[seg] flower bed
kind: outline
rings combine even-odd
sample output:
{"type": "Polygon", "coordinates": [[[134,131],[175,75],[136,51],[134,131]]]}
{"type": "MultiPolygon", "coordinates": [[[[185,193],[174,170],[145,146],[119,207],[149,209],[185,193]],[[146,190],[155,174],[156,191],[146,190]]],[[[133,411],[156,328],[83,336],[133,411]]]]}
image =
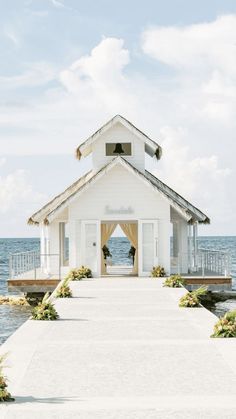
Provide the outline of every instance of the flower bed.
{"type": "Polygon", "coordinates": [[[230,311],[226,313],[223,317],[218,320],[214,327],[214,332],[211,336],[211,337],[216,338],[235,338],[236,336],[236,310],[232,311],[230,311]]]}
{"type": "Polygon", "coordinates": [[[163,286],[166,287],[180,288],[181,287],[185,284],[185,280],[179,275],[172,275],[164,281],[163,286]]]}
{"type": "Polygon", "coordinates": [[[66,278],[63,282],[59,289],[57,290],[56,297],[59,298],[68,298],[72,297],[72,292],[68,284],[69,280],[66,278]]]}
{"type": "Polygon", "coordinates": [[[151,277],[155,278],[158,277],[164,277],[166,274],[164,269],[165,268],[159,265],[155,267],[154,266],[151,272],[151,277]]]}
{"type": "Polygon", "coordinates": [[[76,268],[71,270],[68,274],[66,278],[68,280],[80,280],[84,278],[92,278],[92,271],[88,267],[82,266],[80,268],[76,268]]]}
{"type": "Polygon", "coordinates": [[[48,300],[49,296],[48,292],[44,297],[42,301],[37,306],[33,308],[32,313],[32,319],[35,320],[47,320],[49,321],[56,320],[60,317],[59,316],[53,304],[48,300]]]}
{"type": "Polygon", "coordinates": [[[202,295],[205,295],[207,291],[207,287],[203,286],[191,292],[189,292],[182,297],[180,299],[179,303],[179,307],[186,307],[193,308],[198,307],[201,305],[201,301],[200,300],[202,295]]]}
{"type": "Polygon", "coordinates": [[[7,381],[4,375],[3,374],[3,363],[5,359],[5,358],[4,354],[3,356],[0,356],[0,402],[5,402],[14,401],[14,399],[8,391],[7,388],[7,381]]]}

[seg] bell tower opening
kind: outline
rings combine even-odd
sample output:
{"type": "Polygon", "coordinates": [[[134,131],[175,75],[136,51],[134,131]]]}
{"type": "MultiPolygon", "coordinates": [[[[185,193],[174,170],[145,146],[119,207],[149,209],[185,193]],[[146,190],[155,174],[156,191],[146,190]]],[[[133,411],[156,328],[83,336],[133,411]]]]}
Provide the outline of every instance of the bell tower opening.
{"type": "Polygon", "coordinates": [[[115,143],[106,143],[106,156],[115,156],[119,155],[126,156],[131,156],[132,154],[132,147],[131,143],[124,143],[116,142],[118,143],[113,142],[115,143]]]}

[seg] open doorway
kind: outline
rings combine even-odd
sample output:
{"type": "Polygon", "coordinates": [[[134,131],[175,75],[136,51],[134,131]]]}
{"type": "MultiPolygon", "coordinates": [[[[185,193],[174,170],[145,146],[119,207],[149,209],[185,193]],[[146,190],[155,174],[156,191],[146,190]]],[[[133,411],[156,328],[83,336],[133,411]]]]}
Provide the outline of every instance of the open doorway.
{"type": "Polygon", "coordinates": [[[101,240],[102,248],[101,252],[102,264],[102,275],[113,275],[117,276],[138,275],[138,223],[135,221],[103,221],[101,227],[101,240]]]}

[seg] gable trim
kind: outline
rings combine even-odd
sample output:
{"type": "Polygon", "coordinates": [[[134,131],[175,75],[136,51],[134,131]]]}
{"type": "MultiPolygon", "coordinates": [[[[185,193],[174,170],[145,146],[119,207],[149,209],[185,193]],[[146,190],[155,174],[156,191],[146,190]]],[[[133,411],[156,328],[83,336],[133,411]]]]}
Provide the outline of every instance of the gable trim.
{"type": "Polygon", "coordinates": [[[172,207],[175,208],[178,213],[188,222],[190,222],[192,218],[192,214],[191,214],[184,208],[183,208],[170,197],[168,196],[150,181],[144,174],[140,172],[124,159],[122,157],[118,156],[106,165],[89,180],[85,184],[81,186],[81,188],[68,197],[63,201],[52,211],[48,214],[45,221],[50,223],[54,219],[56,214],[61,211],[72,202],[76,199],[93,184],[102,177],[109,171],[114,167],[119,164],[126,168],[129,172],[135,175],[144,182],[146,186],[150,188],[156,193],[162,196],[165,200],[169,202],[172,207]]]}
{"type": "Polygon", "coordinates": [[[92,144],[98,139],[100,135],[104,133],[118,122],[119,122],[129,130],[135,133],[135,135],[145,143],[145,150],[151,157],[156,156],[157,160],[161,158],[162,150],[161,146],[159,145],[139,129],[129,121],[125,118],[120,115],[116,115],[93,134],[76,149],[76,157],[80,160],[81,156],[86,156],[90,154],[92,150],[92,144]]]}

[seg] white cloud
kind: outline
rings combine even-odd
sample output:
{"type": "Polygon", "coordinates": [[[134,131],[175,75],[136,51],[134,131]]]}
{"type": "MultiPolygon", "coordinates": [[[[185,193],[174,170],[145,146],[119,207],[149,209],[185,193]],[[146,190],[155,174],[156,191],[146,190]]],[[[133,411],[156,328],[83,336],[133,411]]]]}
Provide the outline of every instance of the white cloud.
{"type": "Polygon", "coordinates": [[[0,167],[2,167],[6,162],[6,158],[5,157],[1,157],[0,160],[0,167]]]}
{"type": "Polygon", "coordinates": [[[41,18],[48,17],[49,13],[48,10],[34,10],[28,9],[29,13],[33,16],[35,16],[41,18]]]}
{"type": "Polygon", "coordinates": [[[24,170],[17,170],[5,176],[0,175],[0,209],[1,221],[0,223],[1,237],[11,237],[38,236],[38,229],[27,226],[27,218],[48,200],[48,196],[35,190],[29,173],[24,170]]]}
{"type": "Polygon", "coordinates": [[[28,175],[26,171],[22,170],[18,170],[6,176],[0,176],[0,212],[3,213],[12,212],[16,211],[16,215],[23,211],[26,215],[29,211],[29,208],[35,208],[35,204],[36,205],[42,204],[45,199],[46,198],[44,194],[41,194],[34,190],[28,175]]]}
{"type": "Polygon", "coordinates": [[[55,79],[55,69],[50,65],[44,62],[35,62],[26,66],[26,70],[22,74],[11,76],[0,76],[0,85],[1,89],[15,89],[21,87],[30,87],[42,85],[54,79],[55,79]]]}
{"type": "Polygon", "coordinates": [[[197,106],[203,117],[221,121],[224,123],[228,123],[234,114],[236,98],[236,90],[235,86],[236,78],[236,15],[225,15],[219,17],[213,22],[193,24],[185,26],[157,27],[153,27],[144,31],[142,35],[142,48],[145,53],[162,63],[169,65],[176,72],[173,77],[175,83],[179,83],[182,89],[183,103],[190,94],[192,98],[190,105],[192,105],[196,97],[198,102],[197,106]]]}
{"type": "Polygon", "coordinates": [[[52,5],[58,8],[64,8],[65,6],[63,2],[58,0],[49,0],[52,5]]]}
{"type": "Polygon", "coordinates": [[[15,29],[8,25],[7,25],[3,28],[3,32],[6,38],[8,38],[17,48],[20,44],[20,38],[18,34],[17,34],[15,29]]]}
{"type": "Polygon", "coordinates": [[[203,92],[207,94],[213,95],[216,97],[220,96],[228,98],[235,98],[236,96],[236,86],[232,84],[232,80],[229,78],[223,76],[218,70],[214,70],[212,73],[211,77],[206,81],[208,82],[203,83],[202,88],[203,92]]]}
{"type": "Polygon", "coordinates": [[[124,48],[124,42],[122,39],[110,38],[105,38],[94,48],[92,49],[91,54],[82,57],[71,65],[69,68],[61,72],[59,77],[61,82],[68,92],[78,94],[79,99],[82,95],[87,96],[92,99],[95,95],[95,99],[101,101],[112,109],[113,105],[120,106],[120,102],[124,100],[124,94],[127,95],[127,89],[126,80],[123,74],[123,69],[128,65],[130,60],[129,51],[124,48]]]}
{"type": "Polygon", "coordinates": [[[144,31],[142,35],[142,48],[144,52],[161,63],[167,64],[173,71],[172,75],[167,78],[170,87],[165,90],[171,97],[171,102],[174,98],[177,108],[178,123],[190,126],[193,120],[197,121],[208,129],[211,123],[220,124],[226,128],[235,127],[234,119],[236,100],[236,90],[235,86],[236,78],[236,15],[225,15],[218,17],[215,21],[184,26],[163,27],[159,26],[150,28],[144,31]],[[182,120],[184,116],[188,118],[188,122],[182,120]]]}
{"type": "MultiPolygon", "coordinates": [[[[56,77],[59,86],[52,88],[46,88],[44,94],[30,101],[29,106],[2,106],[0,121],[4,134],[0,143],[2,153],[18,154],[67,153],[73,154],[77,145],[116,113],[122,114],[158,142],[163,142],[163,157],[158,164],[157,174],[210,215],[219,227],[218,232],[224,232],[226,228],[222,221],[223,215],[227,213],[228,222],[227,233],[231,232],[231,225],[236,225],[235,215],[236,211],[235,205],[236,199],[234,191],[235,137],[236,122],[234,117],[236,96],[233,70],[229,70],[220,59],[216,52],[209,51],[209,58],[204,45],[208,36],[213,44],[221,32],[226,20],[231,23],[230,17],[218,18],[215,22],[178,28],[156,28],[161,31],[162,43],[168,46],[164,57],[163,47],[154,57],[173,66],[173,72],[162,76],[158,74],[148,76],[139,69],[132,70],[132,56],[125,46],[124,40],[115,38],[105,38],[88,54],[81,57],[62,71],[47,75],[47,67],[45,67],[45,79],[56,77]],[[177,48],[181,38],[183,49],[177,48]],[[175,45],[173,34],[177,32],[175,45]],[[212,194],[216,189],[218,194],[212,194]]],[[[25,80],[12,80],[16,87],[28,81],[27,76],[25,80]]],[[[151,53],[147,51],[148,31],[144,34],[145,52],[151,53]]],[[[225,34],[221,40],[221,45],[229,39],[225,34]]],[[[39,166],[40,175],[46,177],[39,166]]],[[[217,231],[213,223],[212,232],[217,231]]]]}
{"type": "Polygon", "coordinates": [[[215,21],[207,23],[200,23],[187,26],[179,27],[174,26],[170,27],[154,27],[146,30],[142,35],[142,46],[145,53],[164,63],[182,70],[198,72],[201,70],[205,72],[212,71],[217,68],[225,74],[232,76],[236,76],[236,46],[235,42],[236,32],[236,15],[226,15],[217,18],[215,21]]]}
{"type": "MultiPolygon", "coordinates": [[[[203,211],[210,217],[213,224],[213,232],[216,226],[224,232],[225,224],[226,213],[229,221],[234,219],[234,215],[236,208],[236,196],[232,186],[231,169],[221,167],[220,158],[214,154],[204,157],[196,157],[192,158],[190,147],[186,142],[190,134],[187,130],[181,128],[175,129],[168,127],[161,128],[161,133],[163,140],[162,144],[164,152],[158,168],[154,173],[170,186],[203,211]]],[[[212,228],[208,227],[208,231],[212,228]]]]}
{"type": "Polygon", "coordinates": [[[190,134],[188,131],[181,128],[177,129],[173,129],[170,127],[163,127],[161,130],[161,135],[163,139],[162,145],[164,152],[160,164],[161,169],[157,171],[162,177],[168,183],[190,199],[194,199],[197,195],[201,200],[201,202],[205,192],[209,194],[209,183],[211,182],[219,184],[225,181],[225,180],[231,173],[230,168],[219,168],[219,158],[215,154],[205,157],[199,157],[191,158],[190,147],[187,143],[187,139],[190,134]],[[208,187],[205,187],[206,181],[208,182],[208,187]]]}
{"type": "Polygon", "coordinates": [[[95,82],[115,82],[121,78],[122,78],[122,69],[130,62],[129,51],[126,49],[124,49],[124,40],[120,39],[112,38],[106,38],[101,41],[99,45],[92,50],[90,56],[84,56],[74,63],[70,67],[72,71],[77,71],[79,75],[89,77],[95,82]]]}

